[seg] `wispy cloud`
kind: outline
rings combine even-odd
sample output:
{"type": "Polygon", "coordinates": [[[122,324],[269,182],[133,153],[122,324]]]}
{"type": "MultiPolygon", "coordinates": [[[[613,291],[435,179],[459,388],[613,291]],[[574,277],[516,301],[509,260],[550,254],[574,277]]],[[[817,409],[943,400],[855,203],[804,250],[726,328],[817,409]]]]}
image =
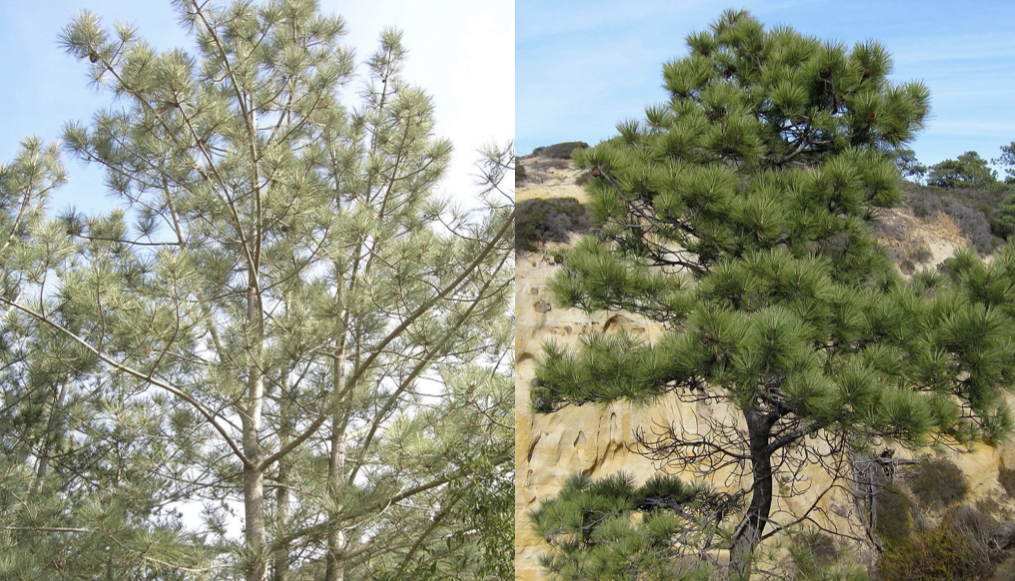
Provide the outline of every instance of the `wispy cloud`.
{"type": "Polygon", "coordinates": [[[928,125],[928,130],[933,130],[936,134],[956,137],[969,136],[979,137],[986,136],[991,136],[999,138],[998,147],[1015,138],[1015,122],[1004,122],[1000,123],[988,121],[954,121],[932,120],[928,125]]]}

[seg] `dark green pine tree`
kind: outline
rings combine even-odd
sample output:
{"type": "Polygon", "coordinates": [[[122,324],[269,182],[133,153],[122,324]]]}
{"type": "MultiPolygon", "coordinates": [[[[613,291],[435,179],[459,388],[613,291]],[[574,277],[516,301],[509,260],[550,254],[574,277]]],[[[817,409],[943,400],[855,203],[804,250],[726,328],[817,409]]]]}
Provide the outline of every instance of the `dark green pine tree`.
{"type": "MultiPolygon", "coordinates": [[[[890,54],[871,40],[850,49],[781,27],[766,29],[746,12],[726,11],[708,30],[688,36],[690,54],[663,67],[670,101],[647,109],[645,122],[621,122],[618,136],[575,155],[578,165],[593,171],[586,185],[592,212],[603,228],[560,256],[562,265],[549,284],[558,305],[590,311],[630,311],[662,324],[665,334],[650,344],[623,334],[585,336],[577,351],[549,342],[537,371],[531,398],[537,413],[552,413],[564,405],[627,399],[647,402],[668,394],[729,407],[730,419],[697,436],[677,427],[640,434],[644,452],[667,470],[739,469],[746,508],[722,545],[731,551],[730,577],[748,578],[755,549],[784,526],[773,517],[773,478],[803,462],[816,462],[841,475],[850,453],[886,436],[913,445],[935,432],[961,438],[1006,435],[1012,421],[1000,397],[1015,377],[1013,356],[1015,251],[1006,250],[988,266],[967,252],[956,257],[948,274],[921,273],[910,282],[902,279],[869,232],[878,208],[894,205],[901,197],[895,153],[919,128],[929,109],[929,91],[920,83],[892,84],[890,54]]],[[[633,549],[623,579],[639,579],[639,553],[633,549]]],[[[592,568],[564,579],[597,578],[592,568]]],[[[562,529],[578,534],[574,519],[562,529]]]]}
{"type": "Polygon", "coordinates": [[[948,159],[930,167],[927,176],[927,185],[948,188],[957,188],[961,187],[979,189],[1004,190],[1003,183],[997,180],[997,172],[988,167],[988,160],[981,158],[976,151],[969,151],[953,159],[948,159]]]}

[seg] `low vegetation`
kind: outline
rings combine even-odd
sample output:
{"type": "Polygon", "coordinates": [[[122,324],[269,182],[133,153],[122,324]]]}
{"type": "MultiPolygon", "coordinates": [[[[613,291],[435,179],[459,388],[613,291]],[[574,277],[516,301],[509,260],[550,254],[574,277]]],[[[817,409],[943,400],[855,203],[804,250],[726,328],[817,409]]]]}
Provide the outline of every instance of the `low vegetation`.
{"type": "Polygon", "coordinates": [[[813,529],[793,533],[789,549],[789,578],[795,581],[867,581],[869,576],[860,564],[850,558],[833,536],[813,529]]]}
{"type": "Polygon", "coordinates": [[[914,530],[913,516],[913,502],[902,487],[895,483],[887,483],[877,496],[876,505],[876,516],[874,529],[882,543],[890,549],[903,546],[914,530]]]}
{"type": "Polygon", "coordinates": [[[1008,469],[1002,465],[999,469],[998,479],[1000,483],[1010,497],[1015,498],[1015,469],[1008,469]]]}
{"type": "Polygon", "coordinates": [[[558,159],[571,159],[572,152],[576,149],[585,149],[589,148],[589,144],[582,142],[565,142],[547,146],[539,147],[533,150],[531,156],[558,159]]]}
{"type": "Polygon", "coordinates": [[[980,254],[989,254],[1003,243],[1006,236],[1010,234],[1010,229],[1005,227],[999,211],[1006,194],[998,191],[982,189],[964,188],[945,188],[915,184],[903,180],[903,189],[907,194],[904,204],[908,206],[916,217],[925,220],[931,220],[939,211],[952,218],[964,236],[970,241],[980,254]]]}
{"type": "Polygon", "coordinates": [[[937,526],[929,527],[910,536],[893,550],[885,552],[879,564],[876,576],[885,581],[951,581],[989,579],[1003,554],[992,541],[1000,525],[992,516],[970,507],[960,507],[946,513],[937,526]]]}
{"type": "Polygon", "coordinates": [[[585,233],[592,227],[591,217],[584,205],[574,198],[525,199],[516,204],[516,239],[515,246],[517,252],[534,251],[542,244],[548,242],[568,242],[572,233],[585,233]]]}
{"type": "Polygon", "coordinates": [[[907,474],[906,481],[922,507],[931,508],[946,508],[964,499],[968,491],[966,480],[961,470],[955,463],[945,459],[936,459],[932,460],[925,458],[907,474]]]}

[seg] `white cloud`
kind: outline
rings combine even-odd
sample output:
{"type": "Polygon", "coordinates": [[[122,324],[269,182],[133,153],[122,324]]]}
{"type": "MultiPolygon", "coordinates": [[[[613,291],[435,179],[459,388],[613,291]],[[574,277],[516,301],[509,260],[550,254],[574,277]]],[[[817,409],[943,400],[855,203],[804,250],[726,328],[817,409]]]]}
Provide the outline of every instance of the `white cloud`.
{"type": "Polygon", "coordinates": [[[347,21],[349,33],[347,41],[356,48],[360,61],[375,51],[381,30],[393,26],[401,29],[409,57],[402,74],[411,82],[423,88],[433,97],[436,110],[436,133],[453,141],[456,150],[443,188],[457,196],[472,194],[475,190],[472,177],[476,150],[490,142],[502,143],[514,138],[514,0],[502,0],[481,3],[464,0],[432,0],[428,2],[405,0],[379,0],[369,3],[348,3],[331,0],[322,3],[322,10],[339,14],[347,21]]]}

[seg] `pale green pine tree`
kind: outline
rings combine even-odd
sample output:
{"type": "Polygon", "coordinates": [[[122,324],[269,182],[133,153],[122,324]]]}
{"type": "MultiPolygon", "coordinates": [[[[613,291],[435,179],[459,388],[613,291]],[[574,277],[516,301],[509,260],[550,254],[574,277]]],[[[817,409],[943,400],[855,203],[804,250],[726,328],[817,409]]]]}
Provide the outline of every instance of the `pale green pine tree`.
{"type": "MultiPolygon", "coordinates": [[[[107,31],[87,12],[65,29],[62,42],[70,54],[89,63],[93,79],[117,98],[89,124],[68,124],[63,140],[78,157],[102,166],[121,207],[99,217],[71,213],[51,222],[38,217],[46,184],[4,191],[33,211],[33,230],[6,229],[22,246],[4,255],[4,276],[21,284],[2,295],[11,326],[16,319],[26,366],[53,367],[34,397],[48,416],[65,418],[52,426],[32,420],[41,435],[27,445],[11,474],[26,483],[26,466],[35,466],[35,477],[65,488],[44,503],[67,530],[45,524],[5,530],[9,546],[44,537],[61,554],[90,548],[87,566],[106,564],[110,578],[380,579],[501,578],[510,573],[510,559],[491,545],[511,522],[511,318],[513,201],[498,185],[514,164],[510,146],[487,151],[487,190],[477,210],[461,210],[433,193],[447,166],[452,144],[434,137],[431,98],[399,77],[406,54],[398,31],[385,31],[378,50],[366,60],[367,82],[358,89],[341,19],[321,15],[314,0],[278,0],[222,6],[183,0],[173,3],[196,42],[196,52],[155,52],[126,24],[107,31]],[[75,476],[64,463],[56,481],[37,467],[51,455],[48,441],[63,441],[71,464],[91,454],[121,481],[90,466],[75,476]],[[201,530],[180,530],[180,502],[205,508],[201,530]],[[93,499],[94,510],[72,506],[79,491],[93,499]],[[341,98],[359,90],[360,105],[348,110],[341,98]],[[65,411],[70,402],[82,402],[75,414],[65,411]],[[239,543],[229,529],[243,528],[239,543]]],[[[4,395],[16,399],[32,390],[12,387],[4,395]]],[[[55,576],[53,565],[36,560],[39,570],[55,576]]]]}

